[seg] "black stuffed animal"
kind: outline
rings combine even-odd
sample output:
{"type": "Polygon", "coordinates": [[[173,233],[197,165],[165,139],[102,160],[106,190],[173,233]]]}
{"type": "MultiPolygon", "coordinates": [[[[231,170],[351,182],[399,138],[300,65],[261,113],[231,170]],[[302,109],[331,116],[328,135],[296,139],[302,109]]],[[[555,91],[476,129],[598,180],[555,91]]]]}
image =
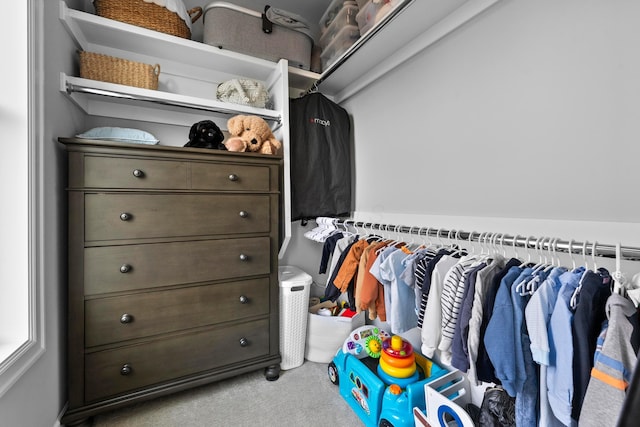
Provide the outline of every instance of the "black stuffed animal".
{"type": "Polygon", "coordinates": [[[204,148],[223,150],[228,150],[223,143],[224,139],[224,135],[217,125],[212,120],[203,120],[192,125],[189,134],[189,141],[183,146],[187,147],[204,148]]]}

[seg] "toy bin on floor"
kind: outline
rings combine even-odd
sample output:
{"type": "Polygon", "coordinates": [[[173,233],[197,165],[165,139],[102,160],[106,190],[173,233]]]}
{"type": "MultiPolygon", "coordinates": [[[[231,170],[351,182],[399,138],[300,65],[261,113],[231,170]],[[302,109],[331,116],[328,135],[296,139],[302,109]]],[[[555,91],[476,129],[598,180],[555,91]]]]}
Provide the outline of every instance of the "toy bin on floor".
{"type": "Polygon", "coordinates": [[[280,337],[281,369],[285,370],[300,367],[304,363],[305,347],[305,340],[307,328],[307,315],[310,286],[312,282],[312,277],[295,266],[279,266],[280,302],[280,323],[279,327],[280,337]]]}
{"type": "Polygon", "coordinates": [[[337,349],[341,348],[345,340],[354,329],[365,324],[365,312],[361,312],[352,317],[340,316],[323,316],[315,313],[313,307],[309,309],[306,342],[305,358],[311,362],[324,363],[329,363],[335,355],[337,349]]]}

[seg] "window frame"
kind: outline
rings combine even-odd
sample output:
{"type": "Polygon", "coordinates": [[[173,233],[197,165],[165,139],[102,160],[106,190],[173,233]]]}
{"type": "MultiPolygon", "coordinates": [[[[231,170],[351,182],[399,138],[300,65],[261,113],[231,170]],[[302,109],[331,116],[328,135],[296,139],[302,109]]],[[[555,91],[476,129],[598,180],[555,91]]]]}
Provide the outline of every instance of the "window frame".
{"type": "MultiPolygon", "coordinates": [[[[27,186],[28,190],[27,203],[27,258],[27,304],[23,314],[28,317],[27,336],[24,342],[17,343],[16,347],[4,360],[0,360],[0,397],[6,393],[39,358],[45,350],[43,294],[44,290],[40,274],[43,270],[42,217],[42,187],[42,164],[41,159],[43,119],[43,62],[42,49],[43,15],[42,10],[44,6],[41,0],[29,0],[23,5],[26,7],[27,25],[20,19],[7,20],[11,32],[22,31],[27,41],[27,84],[25,89],[27,100],[26,123],[27,143],[27,186]]],[[[11,144],[5,149],[10,153],[11,144]]]]}

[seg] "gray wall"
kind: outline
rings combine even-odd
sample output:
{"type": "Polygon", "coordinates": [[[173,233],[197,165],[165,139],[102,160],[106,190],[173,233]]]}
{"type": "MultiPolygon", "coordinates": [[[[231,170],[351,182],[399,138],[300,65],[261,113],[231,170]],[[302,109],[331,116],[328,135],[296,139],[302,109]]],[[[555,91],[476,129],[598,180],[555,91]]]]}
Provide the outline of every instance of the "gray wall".
{"type": "MultiPolygon", "coordinates": [[[[636,197],[637,160],[640,156],[638,111],[640,60],[636,54],[640,47],[637,19],[640,14],[640,3],[628,0],[610,2],[574,0],[504,0],[342,103],[353,117],[355,146],[355,218],[384,223],[558,237],[563,239],[640,246],[640,198],[636,197]]],[[[299,242],[300,249],[288,251],[284,261],[291,264],[316,265],[319,258],[319,244],[299,242]]],[[[629,264],[630,274],[640,270],[637,263],[629,264]]]]}

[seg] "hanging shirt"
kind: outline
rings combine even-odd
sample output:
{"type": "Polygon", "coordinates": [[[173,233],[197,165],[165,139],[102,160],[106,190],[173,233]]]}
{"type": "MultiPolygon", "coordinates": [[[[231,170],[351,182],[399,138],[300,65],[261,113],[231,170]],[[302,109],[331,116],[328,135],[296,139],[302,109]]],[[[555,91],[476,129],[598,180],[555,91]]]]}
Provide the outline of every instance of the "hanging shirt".
{"type": "Polygon", "coordinates": [[[377,279],[371,272],[375,265],[378,257],[377,251],[385,246],[389,243],[384,241],[371,248],[363,275],[362,283],[360,292],[361,300],[358,306],[359,310],[368,310],[368,315],[370,320],[378,319],[382,321],[386,321],[386,309],[384,303],[384,296],[382,284],[377,279]]]}
{"type": "Polygon", "coordinates": [[[482,321],[480,325],[480,331],[476,364],[476,371],[478,381],[500,384],[500,380],[495,376],[495,369],[487,352],[484,341],[486,330],[492,315],[497,292],[500,287],[500,284],[505,275],[510,271],[511,267],[521,265],[521,260],[512,257],[505,265],[504,268],[494,275],[491,285],[487,287],[484,299],[482,303],[482,321]]]}
{"type": "Polygon", "coordinates": [[[406,284],[400,277],[403,270],[403,259],[408,256],[401,248],[394,251],[390,252],[388,256],[380,265],[378,279],[384,285],[385,305],[387,312],[387,321],[393,334],[399,334],[407,331],[417,326],[417,313],[415,305],[415,295],[413,289],[406,284]]]}
{"type": "Polygon", "coordinates": [[[452,366],[463,372],[467,372],[469,368],[468,343],[468,329],[474,297],[476,280],[478,272],[487,266],[486,262],[482,262],[471,269],[467,277],[467,282],[463,296],[461,308],[455,330],[451,348],[452,358],[451,362],[452,366]]]}
{"type": "Polygon", "coordinates": [[[438,347],[441,359],[446,364],[451,365],[451,348],[460,310],[461,308],[468,275],[476,263],[476,258],[472,256],[464,256],[460,260],[450,271],[445,279],[441,300],[442,318],[441,325],[442,329],[441,334],[441,338],[438,347]]]}
{"type": "Polygon", "coordinates": [[[558,278],[567,271],[565,267],[554,267],[531,297],[525,308],[525,315],[527,331],[529,336],[532,359],[539,364],[539,425],[547,427],[559,427],[563,425],[553,414],[548,401],[547,376],[547,368],[549,363],[550,353],[548,329],[551,315],[556,302],[558,293],[562,285],[558,278]]]}
{"type": "Polygon", "coordinates": [[[613,293],[606,302],[606,312],[608,320],[601,336],[602,347],[594,356],[594,366],[585,396],[580,417],[580,427],[599,427],[604,424],[611,425],[616,425],[621,413],[627,390],[637,362],[638,349],[640,345],[640,326],[638,322],[638,313],[633,303],[623,296],[613,293]]]}
{"type": "Polygon", "coordinates": [[[571,327],[573,316],[570,304],[571,298],[584,272],[585,267],[580,267],[572,271],[564,273],[559,279],[562,284],[550,320],[550,362],[547,372],[547,382],[549,403],[556,418],[567,426],[573,425],[571,415],[571,407],[573,395],[573,343],[571,327]]]}
{"type": "Polygon", "coordinates": [[[326,238],[323,244],[322,254],[319,269],[319,274],[323,274],[327,272],[327,268],[332,255],[335,249],[336,242],[345,236],[340,232],[336,232],[326,238]]]}
{"type": "Polygon", "coordinates": [[[593,357],[596,348],[597,338],[601,330],[602,324],[606,319],[606,303],[611,293],[611,277],[606,269],[600,268],[598,272],[588,271],[582,279],[578,302],[575,310],[572,331],[574,352],[573,371],[574,394],[572,404],[572,418],[578,421],[583,401],[590,378],[593,365],[593,357]]]}
{"type": "Polygon", "coordinates": [[[521,388],[524,374],[517,371],[520,367],[516,358],[514,339],[514,324],[513,303],[511,297],[511,287],[520,277],[523,272],[523,268],[519,266],[512,266],[502,280],[496,295],[494,308],[484,336],[485,347],[495,370],[495,374],[504,388],[511,397],[515,397],[517,390],[521,388]]]}
{"type": "Polygon", "coordinates": [[[469,363],[467,374],[470,382],[477,385],[478,381],[476,373],[476,364],[480,335],[480,325],[482,321],[482,313],[483,301],[485,297],[486,290],[491,284],[495,275],[504,268],[505,259],[500,254],[495,254],[490,258],[485,260],[487,266],[478,272],[476,279],[472,302],[471,303],[471,313],[468,325],[467,347],[469,363]]]}
{"type": "Polygon", "coordinates": [[[440,341],[442,314],[440,300],[446,274],[454,265],[458,263],[458,259],[450,255],[443,255],[435,266],[431,278],[431,284],[421,334],[422,341],[421,348],[423,354],[429,358],[433,357],[440,341]]]}

